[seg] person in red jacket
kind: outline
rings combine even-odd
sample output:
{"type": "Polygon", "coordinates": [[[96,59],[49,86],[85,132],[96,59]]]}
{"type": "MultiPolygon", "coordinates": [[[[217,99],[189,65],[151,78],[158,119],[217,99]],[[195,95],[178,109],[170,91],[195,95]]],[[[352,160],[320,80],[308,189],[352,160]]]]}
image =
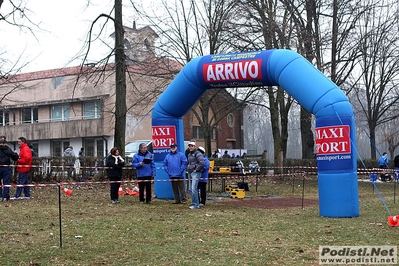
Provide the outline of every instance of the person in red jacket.
{"type": "MultiPolygon", "coordinates": [[[[19,158],[17,162],[18,181],[18,185],[29,185],[29,180],[28,175],[32,165],[32,153],[28,145],[26,140],[23,136],[22,137],[18,138],[19,149],[20,148],[19,158]]],[[[30,199],[30,187],[28,186],[18,186],[16,190],[15,197],[11,198],[11,200],[28,199],[30,199]],[[23,189],[25,197],[20,197],[23,189]]]]}

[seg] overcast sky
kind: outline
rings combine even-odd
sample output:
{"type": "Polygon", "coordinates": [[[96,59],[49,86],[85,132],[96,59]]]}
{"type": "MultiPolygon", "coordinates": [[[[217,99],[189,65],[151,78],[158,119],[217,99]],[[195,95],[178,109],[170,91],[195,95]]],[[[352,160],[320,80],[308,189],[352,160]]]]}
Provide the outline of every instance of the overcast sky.
{"type": "MultiPolygon", "coordinates": [[[[28,30],[22,30],[17,27],[7,25],[4,21],[0,21],[0,56],[9,62],[6,69],[10,69],[11,65],[15,63],[20,56],[18,67],[24,64],[28,64],[19,72],[25,73],[28,72],[80,65],[81,60],[69,61],[79,54],[84,44],[91,23],[99,14],[104,13],[108,14],[112,11],[113,0],[91,0],[91,7],[86,7],[86,0],[53,1],[43,0],[28,1],[24,0],[31,12],[27,14],[31,20],[40,25],[40,29],[35,29],[35,33],[36,39],[28,30]]],[[[94,53],[90,54],[90,59],[97,59],[108,52],[106,45],[99,46],[99,44],[93,47],[94,53]]],[[[0,9],[2,14],[9,9],[10,1],[5,1],[0,9]]],[[[105,34],[109,42],[112,43],[112,38],[108,37],[113,31],[111,27],[105,34]]],[[[99,22],[104,23],[104,18],[99,22]]],[[[5,66],[1,66],[3,70],[5,66]]]]}

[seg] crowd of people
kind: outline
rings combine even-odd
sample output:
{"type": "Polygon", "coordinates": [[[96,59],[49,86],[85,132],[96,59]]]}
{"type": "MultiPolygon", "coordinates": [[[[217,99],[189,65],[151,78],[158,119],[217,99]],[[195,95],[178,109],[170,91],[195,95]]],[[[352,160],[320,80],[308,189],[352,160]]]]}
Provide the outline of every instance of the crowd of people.
{"type": "MultiPolygon", "coordinates": [[[[163,162],[163,169],[168,175],[171,181],[174,200],[173,204],[183,204],[187,203],[187,195],[184,176],[187,172],[187,179],[189,183],[189,187],[188,192],[191,198],[191,202],[190,209],[197,209],[206,205],[206,188],[210,164],[205,148],[201,146],[197,147],[195,141],[189,143],[185,154],[179,151],[177,144],[170,145],[170,150],[163,162]]],[[[0,188],[0,197],[1,201],[26,199],[30,199],[29,172],[32,166],[32,158],[37,156],[33,148],[24,137],[18,138],[19,152],[13,150],[9,147],[5,136],[0,136],[0,180],[4,186],[0,188]],[[15,161],[18,174],[17,187],[14,196],[10,198],[11,166],[15,161]]],[[[138,182],[139,198],[139,203],[152,204],[152,182],[156,174],[156,167],[153,158],[153,154],[147,150],[147,145],[141,142],[138,152],[132,157],[132,167],[136,169],[136,173],[138,182]]],[[[107,175],[110,181],[110,196],[112,204],[120,203],[119,198],[119,189],[121,184],[123,169],[125,165],[125,161],[121,155],[118,147],[113,147],[110,152],[105,161],[107,169],[107,175]]],[[[76,160],[79,160],[83,165],[84,151],[83,146],[76,157],[72,146],[68,146],[63,153],[64,162],[68,169],[69,174],[73,173],[76,160]]],[[[257,172],[259,167],[257,163],[250,168],[257,172]]]]}

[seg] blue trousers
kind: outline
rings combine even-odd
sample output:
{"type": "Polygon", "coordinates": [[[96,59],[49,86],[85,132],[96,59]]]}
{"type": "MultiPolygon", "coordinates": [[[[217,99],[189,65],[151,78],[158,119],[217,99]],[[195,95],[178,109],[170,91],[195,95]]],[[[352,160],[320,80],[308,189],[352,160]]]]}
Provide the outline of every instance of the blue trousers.
{"type": "MultiPolygon", "coordinates": [[[[30,197],[30,187],[28,186],[24,186],[22,187],[18,186],[16,190],[15,197],[17,198],[21,196],[22,190],[23,190],[25,198],[26,197],[30,197]]],[[[18,173],[18,180],[17,184],[20,185],[29,185],[28,172],[24,173],[18,173]]]]}

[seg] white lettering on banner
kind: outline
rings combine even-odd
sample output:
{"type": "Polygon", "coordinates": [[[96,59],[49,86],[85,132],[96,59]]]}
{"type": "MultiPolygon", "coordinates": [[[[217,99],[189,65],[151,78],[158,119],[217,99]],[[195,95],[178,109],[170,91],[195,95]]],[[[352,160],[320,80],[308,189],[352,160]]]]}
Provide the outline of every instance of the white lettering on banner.
{"type": "Polygon", "coordinates": [[[316,145],[316,154],[320,155],[333,154],[346,154],[351,152],[350,133],[350,127],[347,125],[341,125],[337,126],[319,127],[315,129],[316,145]]]}
{"type": "Polygon", "coordinates": [[[318,139],[322,139],[339,138],[343,138],[344,136],[344,132],[342,127],[340,128],[320,128],[316,129],[316,138],[318,139]]]}
{"type": "Polygon", "coordinates": [[[171,144],[176,142],[176,130],[175,126],[153,126],[152,129],[152,141],[153,147],[154,149],[159,148],[169,148],[171,144]]]}
{"type": "Polygon", "coordinates": [[[163,147],[170,147],[171,144],[175,142],[173,138],[166,138],[158,139],[154,138],[153,141],[153,147],[158,147],[156,148],[163,147]]]}
{"type": "Polygon", "coordinates": [[[153,127],[152,134],[154,136],[169,136],[170,134],[170,127],[153,127]]]}
{"type": "Polygon", "coordinates": [[[204,64],[203,69],[203,74],[206,82],[221,81],[248,80],[253,79],[262,79],[261,67],[262,59],[256,60],[245,60],[233,62],[229,62],[208,64],[204,64]]]}

